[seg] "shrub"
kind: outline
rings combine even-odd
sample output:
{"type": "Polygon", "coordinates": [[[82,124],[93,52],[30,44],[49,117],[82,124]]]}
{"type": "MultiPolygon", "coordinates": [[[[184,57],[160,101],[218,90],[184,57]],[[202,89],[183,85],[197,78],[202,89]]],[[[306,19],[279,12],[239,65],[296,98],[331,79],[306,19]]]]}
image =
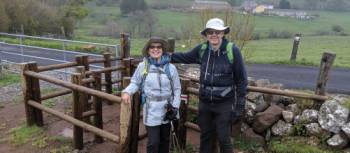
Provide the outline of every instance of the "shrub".
{"type": "Polygon", "coordinates": [[[273,29],[270,29],[268,34],[268,38],[285,38],[283,39],[287,38],[291,38],[293,36],[292,32],[287,31],[285,30],[281,31],[277,31],[273,29]]]}
{"type": "Polygon", "coordinates": [[[338,33],[343,31],[344,29],[342,26],[338,25],[332,25],[332,31],[337,32],[338,33]]]}

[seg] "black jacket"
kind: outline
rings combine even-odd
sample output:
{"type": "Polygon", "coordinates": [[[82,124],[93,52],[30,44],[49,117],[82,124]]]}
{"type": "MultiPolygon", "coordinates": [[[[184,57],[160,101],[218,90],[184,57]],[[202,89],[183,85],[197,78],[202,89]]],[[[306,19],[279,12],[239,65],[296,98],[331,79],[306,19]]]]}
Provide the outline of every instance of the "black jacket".
{"type": "Polygon", "coordinates": [[[226,46],[229,42],[224,38],[218,52],[215,52],[209,48],[210,47],[207,41],[208,46],[203,55],[200,59],[199,53],[201,49],[202,44],[197,46],[188,52],[184,53],[176,53],[172,54],[172,62],[178,63],[193,64],[197,63],[201,65],[200,68],[200,94],[199,98],[201,102],[214,103],[229,101],[234,101],[237,94],[237,108],[241,112],[243,111],[245,103],[245,99],[247,88],[247,77],[245,68],[241,53],[238,48],[234,45],[232,49],[234,56],[233,63],[230,62],[227,56],[226,46]],[[231,87],[232,90],[228,89],[231,87]]]}

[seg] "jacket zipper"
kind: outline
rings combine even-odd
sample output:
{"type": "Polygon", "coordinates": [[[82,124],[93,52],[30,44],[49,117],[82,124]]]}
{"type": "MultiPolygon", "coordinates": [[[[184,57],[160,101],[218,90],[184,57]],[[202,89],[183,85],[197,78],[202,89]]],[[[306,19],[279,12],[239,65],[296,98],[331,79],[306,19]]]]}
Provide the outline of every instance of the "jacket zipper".
{"type": "MultiPolygon", "coordinates": [[[[211,70],[211,87],[213,88],[213,81],[214,74],[213,70],[214,72],[215,62],[216,61],[215,58],[216,60],[215,52],[213,52],[214,54],[213,59],[212,63],[213,62],[211,70]]],[[[212,92],[213,94],[213,89],[211,91],[211,101],[213,104],[213,95],[212,92]]]]}

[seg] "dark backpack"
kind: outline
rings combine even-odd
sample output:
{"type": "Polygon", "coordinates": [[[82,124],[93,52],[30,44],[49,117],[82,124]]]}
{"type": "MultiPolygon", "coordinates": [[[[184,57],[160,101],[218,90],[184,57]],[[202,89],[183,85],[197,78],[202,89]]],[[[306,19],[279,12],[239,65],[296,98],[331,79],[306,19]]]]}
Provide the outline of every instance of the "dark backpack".
{"type": "MultiPolygon", "coordinates": [[[[231,64],[234,62],[234,58],[233,51],[232,49],[235,44],[231,42],[230,42],[226,45],[227,57],[228,59],[231,64]]],[[[199,56],[201,60],[205,51],[208,47],[207,43],[203,43],[201,46],[201,48],[199,52],[199,56]]]]}

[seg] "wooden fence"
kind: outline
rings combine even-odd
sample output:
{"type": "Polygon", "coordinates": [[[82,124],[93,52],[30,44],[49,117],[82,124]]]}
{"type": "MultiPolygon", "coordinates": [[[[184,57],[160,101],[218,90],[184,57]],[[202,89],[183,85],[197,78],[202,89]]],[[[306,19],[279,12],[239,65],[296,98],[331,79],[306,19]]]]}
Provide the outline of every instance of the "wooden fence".
{"type": "MultiPolygon", "coordinates": [[[[32,125],[43,126],[43,111],[56,116],[74,125],[73,134],[74,149],[83,149],[83,130],[87,130],[95,134],[95,142],[102,143],[105,138],[120,145],[118,153],[137,153],[138,149],[138,141],[146,137],[146,133],[139,134],[140,105],[139,95],[135,94],[132,99],[133,101],[131,105],[121,103],[121,97],[112,94],[112,85],[119,82],[124,89],[130,82],[130,78],[137,64],[130,56],[130,41],[127,34],[121,34],[121,58],[111,57],[111,53],[105,53],[102,59],[91,59],[87,56],[77,56],[75,62],[44,66],[39,66],[34,62],[30,62],[22,65],[22,84],[27,124],[32,125]],[[115,103],[120,104],[120,136],[115,135],[107,131],[103,130],[102,105],[103,101],[109,104],[115,103]],[[41,104],[42,101],[68,94],[72,94],[72,107],[73,111],[72,116],[70,116],[41,104]],[[76,73],[72,74],[71,78],[71,82],[64,81],[39,73],[41,72],[72,67],[76,67],[76,73]],[[44,81],[66,88],[62,90],[53,92],[46,95],[41,95],[39,80],[44,81]],[[90,70],[88,65],[93,63],[103,63],[104,68],[97,70],[90,70]],[[111,75],[113,71],[118,71],[122,73],[122,79],[113,80],[111,75]],[[117,66],[111,66],[111,62],[118,60],[123,64],[117,66]],[[93,124],[89,118],[94,117],[93,124]],[[101,78],[102,74],[104,74],[104,79],[101,78]]],[[[316,94],[309,94],[257,87],[248,86],[249,92],[259,92],[263,93],[311,99],[321,103],[327,99],[324,92],[328,76],[328,72],[333,62],[335,55],[327,53],[325,53],[321,61],[321,65],[319,78],[317,82],[316,94]]],[[[181,76],[182,94],[185,98],[180,107],[180,117],[177,133],[181,149],[185,149],[186,143],[187,127],[200,132],[199,126],[187,120],[187,113],[190,111],[194,113],[198,112],[197,108],[188,105],[189,97],[190,94],[198,95],[199,89],[193,88],[189,86],[191,82],[198,82],[198,80],[181,76]]],[[[170,51],[174,51],[175,42],[174,39],[168,39],[171,47],[170,51]]],[[[319,108],[319,105],[314,106],[319,108]]]]}

